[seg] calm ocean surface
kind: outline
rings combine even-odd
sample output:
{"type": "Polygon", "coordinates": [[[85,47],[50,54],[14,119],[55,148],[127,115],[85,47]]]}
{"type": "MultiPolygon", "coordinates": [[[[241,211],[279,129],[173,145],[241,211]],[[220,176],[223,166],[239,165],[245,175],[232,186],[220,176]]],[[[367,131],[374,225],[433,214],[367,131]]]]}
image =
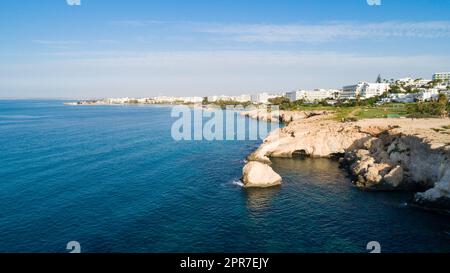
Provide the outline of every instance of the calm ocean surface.
{"type": "Polygon", "coordinates": [[[0,252],[66,252],[67,241],[79,241],[83,252],[367,252],[365,248],[368,241],[380,241],[383,252],[450,252],[450,217],[414,209],[404,204],[412,197],[407,193],[379,193],[363,192],[353,188],[348,178],[335,162],[323,159],[308,160],[274,159],[273,168],[283,176],[284,184],[279,188],[246,190],[232,182],[240,178],[245,156],[257,148],[259,141],[174,142],[169,131],[175,118],[170,117],[171,108],[160,106],[64,106],[61,101],[0,101],[0,252]]]}

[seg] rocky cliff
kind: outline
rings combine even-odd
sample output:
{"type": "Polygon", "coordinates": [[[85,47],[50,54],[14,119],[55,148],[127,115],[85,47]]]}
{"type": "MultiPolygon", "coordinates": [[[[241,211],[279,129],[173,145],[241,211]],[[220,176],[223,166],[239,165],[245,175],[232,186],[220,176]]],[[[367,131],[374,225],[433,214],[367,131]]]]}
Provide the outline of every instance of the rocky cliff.
{"type": "MultiPolygon", "coordinates": [[[[246,159],[250,162],[244,169],[251,174],[253,162],[265,164],[270,168],[261,173],[263,177],[273,177],[273,171],[270,167],[270,157],[330,157],[339,158],[340,162],[347,168],[354,178],[354,184],[361,189],[370,190],[412,190],[418,192],[415,196],[414,203],[431,208],[450,209],[450,131],[450,119],[422,119],[418,120],[404,119],[374,119],[345,123],[334,121],[329,114],[304,116],[303,119],[295,120],[285,127],[274,131],[266,138],[261,146],[246,159]]],[[[258,186],[257,179],[252,181],[252,186],[258,186]]]]}

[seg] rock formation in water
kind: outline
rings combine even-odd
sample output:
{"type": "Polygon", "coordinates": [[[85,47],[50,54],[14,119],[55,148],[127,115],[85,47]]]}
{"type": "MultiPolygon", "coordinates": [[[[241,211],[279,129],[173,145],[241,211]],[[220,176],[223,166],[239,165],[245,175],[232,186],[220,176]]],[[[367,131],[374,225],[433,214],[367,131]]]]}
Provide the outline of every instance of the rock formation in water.
{"type": "MultiPolygon", "coordinates": [[[[450,124],[450,119],[422,119],[418,120],[404,119],[369,119],[356,122],[344,123],[335,121],[328,115],[314,116],[293,121],[284,128],[275,130],[266,138],[261,146],[246,159],[250,162],[244,167],[244,173],[253,173],[253,168],[262,169],[261,164],[270,164],[270,157],[340,157],[340,162],[346,167],[353,176],[355,185],[360,188],[370,190],[404,190],[423,191],[416,194],[414,200],[417,204],[431,208],[450,209],[450,130],[446,129],[437,130],[436,128],[447,128],[450,124]]],[[[252,183],[258,185],[257,181],[253,178],[252,183]]]]}
{"type": "Polygon", "coordinates": [[[243,175],[242,180],[245,187],[269,187],[281,184],[282,179],[281,176],[276,173],[269,165],[255,161],[247,163],[243,170],[243,175]]]}

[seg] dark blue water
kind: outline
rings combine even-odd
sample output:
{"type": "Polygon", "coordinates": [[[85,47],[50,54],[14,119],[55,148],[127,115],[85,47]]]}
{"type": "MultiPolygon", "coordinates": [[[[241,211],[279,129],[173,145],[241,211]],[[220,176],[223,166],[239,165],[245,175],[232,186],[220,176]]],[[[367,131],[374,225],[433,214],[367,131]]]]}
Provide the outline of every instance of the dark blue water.
{"type": "Polygon", "coordinates": [[[0,252],[66,252],[66,243],[73,240],[80,242],[83,252],[363,252],[368,241],[380,241],[383,252],[450,252],[450,221],[448,217],[412,208],[403,204],[410,199],[411,194],[362,192],[352,187],[349,180],[333,161],[275,159],[273,166],[284,178],[283,186],[277,188],[246,190],[232,183],[240,177],[244,158],[259,145],[258,141],[176,142],[171,138],[170,131],[174,118],[170,117],[171,107],[143,106],[99,106],[77,107],[65,106],[59,101],[0,101],[0,252]]]}

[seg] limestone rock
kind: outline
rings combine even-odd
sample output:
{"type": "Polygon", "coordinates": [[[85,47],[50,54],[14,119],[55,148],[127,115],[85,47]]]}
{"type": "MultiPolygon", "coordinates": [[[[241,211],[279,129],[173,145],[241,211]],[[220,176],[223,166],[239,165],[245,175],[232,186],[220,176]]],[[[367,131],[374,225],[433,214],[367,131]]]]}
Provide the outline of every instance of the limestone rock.
{"type": "Polygon", "coordinates": [[[394,168],[386,175],[384,177],[385,182],[389,185],[392,185],[392,187],[397,188],[403,181],[403,168],[400,166],[398,166],[394,168]]]}
{"type": "Polygon", "coordinates": [[[251,161],[245,165],[243,171],[243,175],[242,180],[245,187],[269,187],[281,184],[282,179],[269,165],[259,162],[255,161],[251,161]]]}
{"type": "MultiPolygon", "coordinates": [[[[355,183],[358,187],[374,190],[408,190],[425,191],[415,195],[416,203],[426,207],[436,203],[445,208],[450,208],[450,149],[441,143],[450,143],[449,135],[437,132],[431,128],[441,128],[450,124],[450,119],[422,119],[414,121],[407,119],[370,119],[343,123],[335,121],[329,114],[316,115],[305,113],[295,113],[299,119],[293,118],[286,127],[273,131],[256,151],[248,157],[250,163],[245,166],[243,179],[246,186],[254,186],[263,187],[281,183],[281,178],[268,165],[271,157],[331,157],[344,154],[341,166],[347,167],[356,179],[355,183]]],[[[289,117],[290,113],[285,112],[284,117],[289,117]]]]}

